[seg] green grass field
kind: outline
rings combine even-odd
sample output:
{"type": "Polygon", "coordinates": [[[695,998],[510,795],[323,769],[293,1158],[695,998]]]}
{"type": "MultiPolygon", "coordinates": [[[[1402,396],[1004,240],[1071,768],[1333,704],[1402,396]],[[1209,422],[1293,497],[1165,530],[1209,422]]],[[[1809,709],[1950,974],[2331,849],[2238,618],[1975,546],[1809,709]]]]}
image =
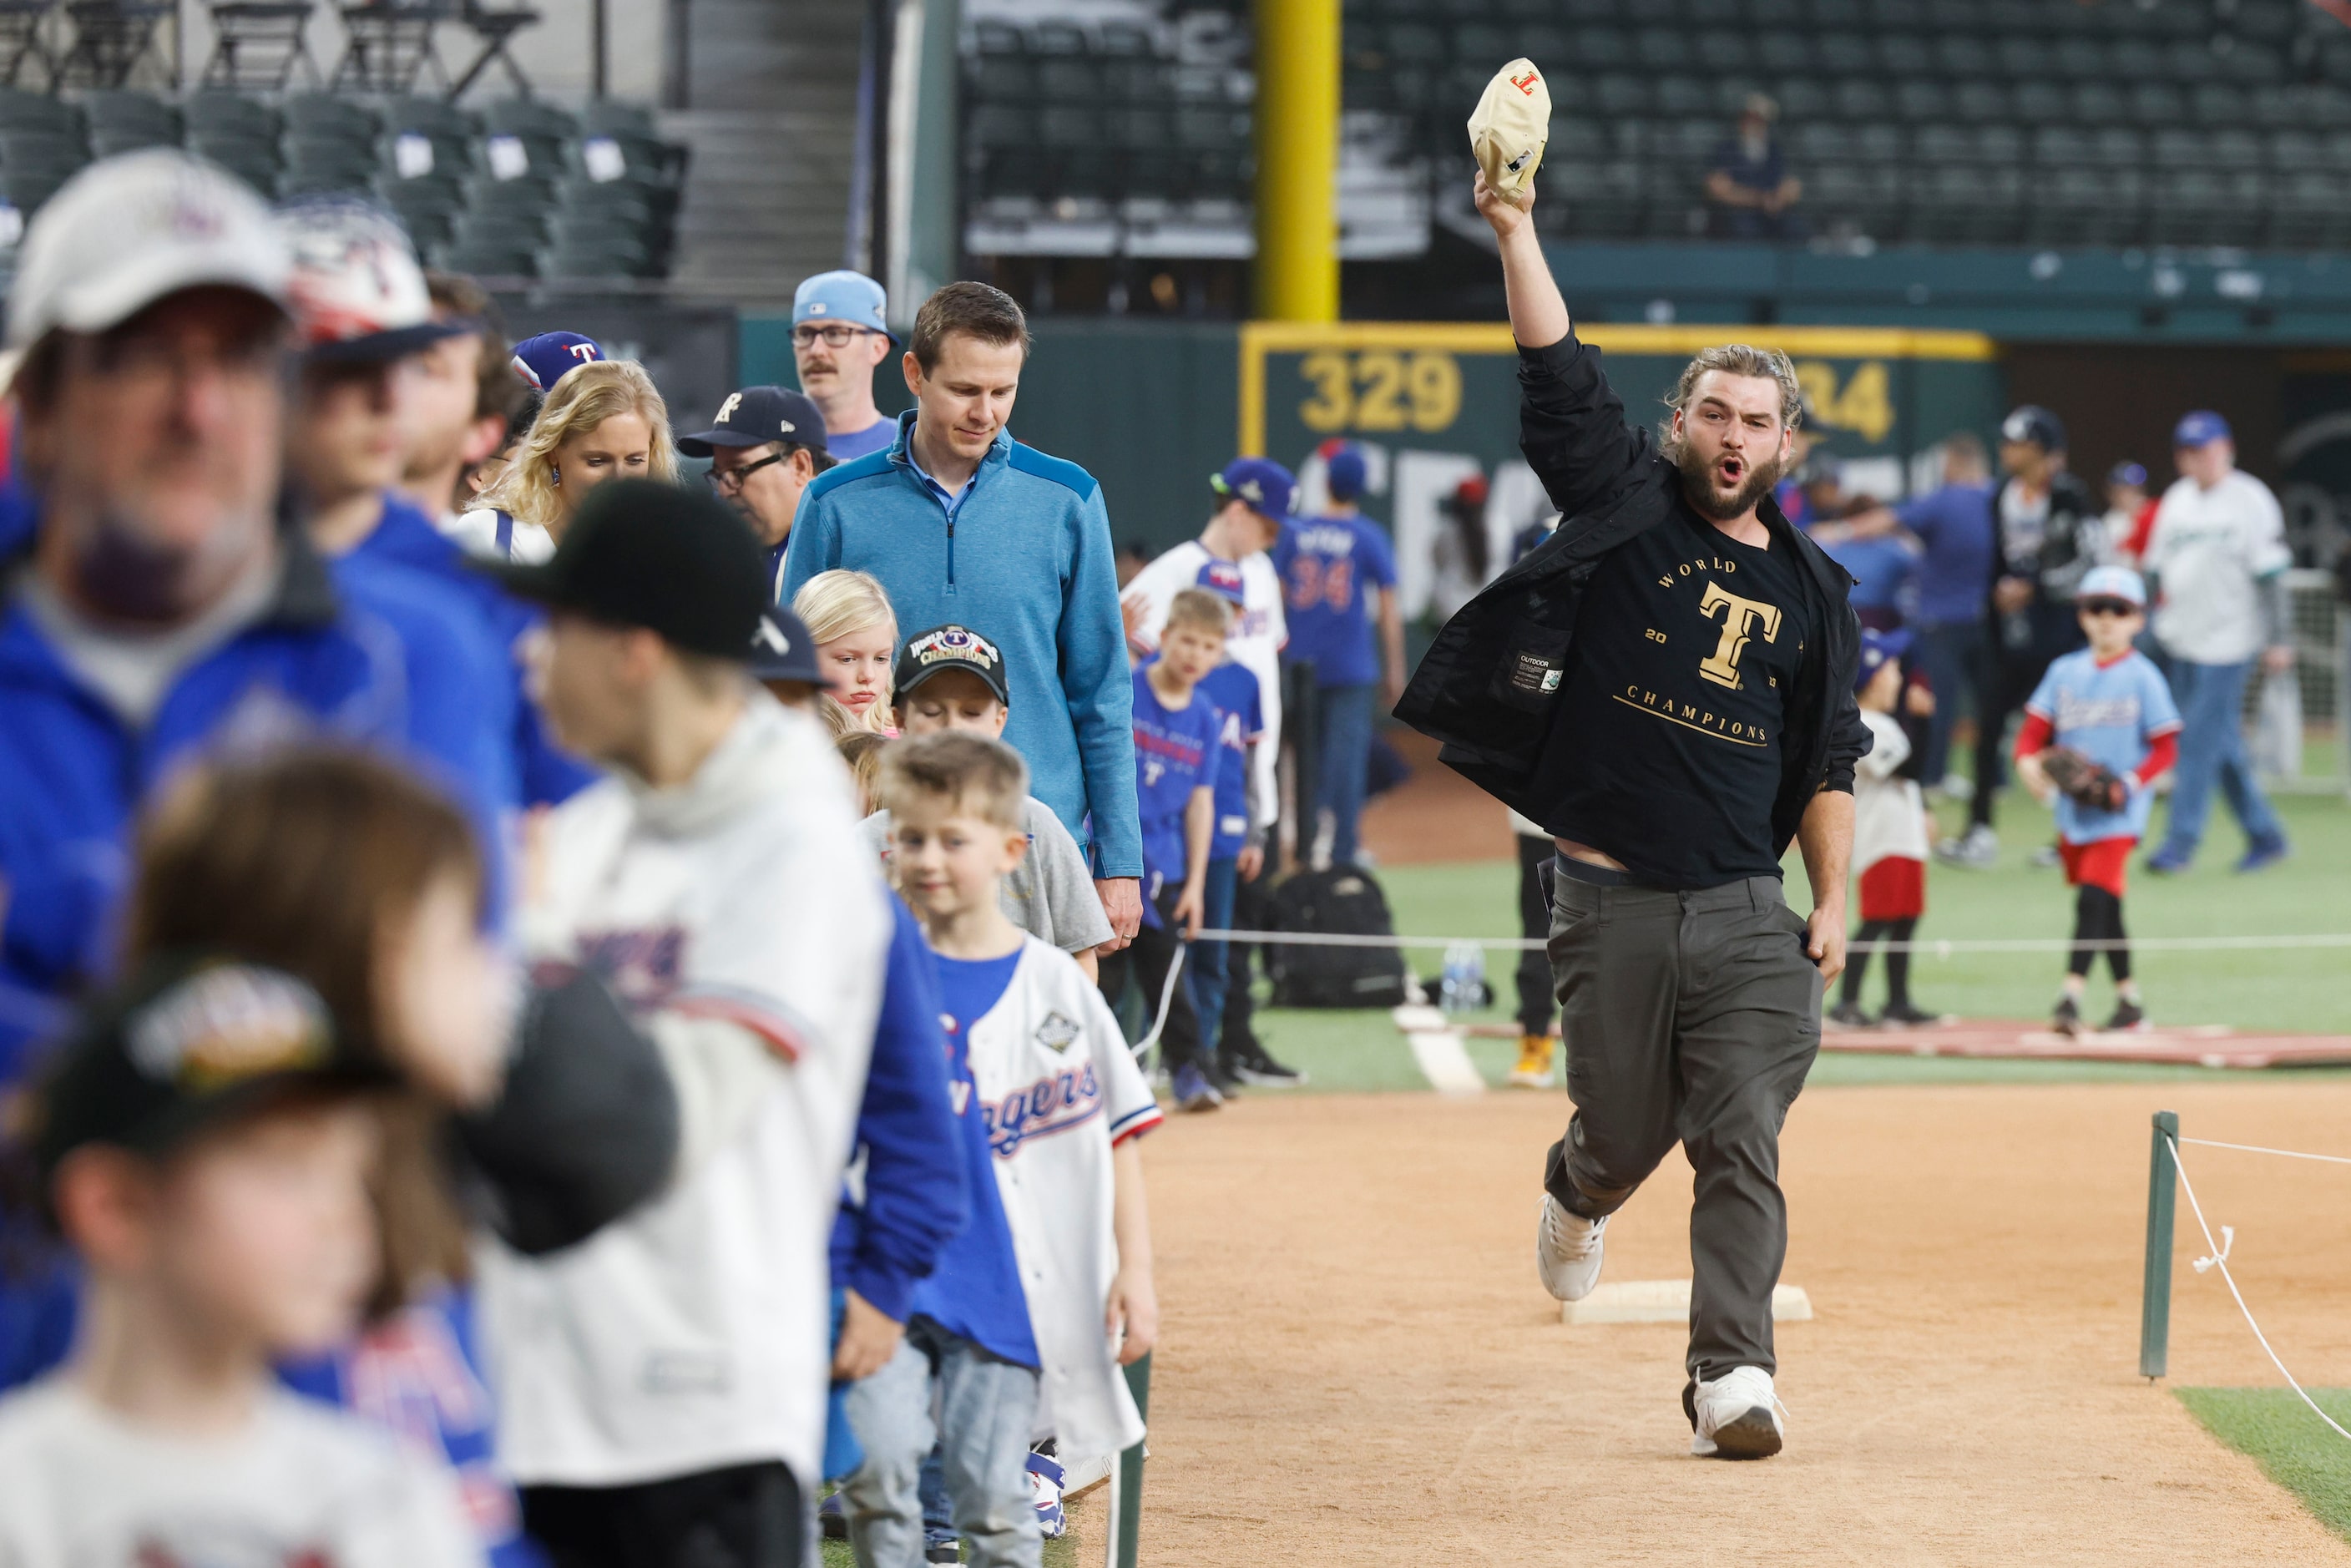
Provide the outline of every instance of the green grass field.
{"type": "MultiPolygon", "coordinates": [[[[2351,1444],[2325,1426],[2287,1388],[2190,1388],[2176,1389],[2177,1396],[2219,1440],[2253,1458],[2272,1479],[2294,1493],[2324,1525],[2351,1540],[2351,1444]]],[[[2351,1389],[2312,1389],[2313,1398],[2335,1420],[2351,1427],[2351,1389]]]]}
{"type": "MultiPolygon", "coordinates": [[[[2126,913],[2134,936],[2328,933],[2351,930],[2351,810],[2332,798],[2302,796],[2278,801],[2295,850],[2287,862],[2243,878],[2229,870],[2242,848],[2234,826],[2219,809],[2198,866],[2173,879],[2134,872],[2126,913]]],[[[2143,954],[2137,969],[2155,1019],[2165,1025],[2220,1024],[2242,1030],[2351,1034],[2351,989],[2341,982],[2350,955],[2337,948],[2143,954]]],[[[1934,866],[1919,938],[2064,938],[2071,933],[2072,896],[2058,871],[2030,866],[2032,852],[2053,839],[2049,815],[2027,798],[2002,800],[2002,853],[1998,866],[1983,872],[1934,866]]],[[[1318,1089],[1417,1090],[1427,1084],[1385,1012],[1268,1011],[1259,1028],[1274,1054],[1309,1071],[1318,1089]]],[[[1400,934],[1445,936],[1516,936],[1516,863],[1501,862],[1397,867],[1380,872],[1400,934]]],[[[2064,964],[2054,953],[1917,956],[1912,989],[1920,1006],[1977,1018],[2040,1019],[2053,999],[2064,964]]],[[[2210,1070],[2100,1063],[1823,1056],[1812,1082],[2061,1082],[2204,1076],[2210,1070]]],[[[1473,1016],[1476,1021],[1508,1022],[1515,1007],[1511,953],[1489,953],[1489,976],[1501,1006],[1473,1016]]],[[[1499,1082],[1516,1052],[1510,1040],[1470,1039],[1468,1053],[1489,1082],[1499,1082]]],[[[1800,864],[1790,859],[1789,896],[1801,910],[1811,906],[1800,864]]],[[[1442,952],[1424,947],[1406,956],[1425,978],[1438,970],[1442,952]]],[[[2091,987],[2095,1013],[2106,1004],[2103,964],[2091,987]]],[[[1882,999],[1881,980],[1873,975],[1865,1001],[1882,999]]],[[[1961,808],[1944,807],[1947,826],[1959,822],[1961,808]]]]}

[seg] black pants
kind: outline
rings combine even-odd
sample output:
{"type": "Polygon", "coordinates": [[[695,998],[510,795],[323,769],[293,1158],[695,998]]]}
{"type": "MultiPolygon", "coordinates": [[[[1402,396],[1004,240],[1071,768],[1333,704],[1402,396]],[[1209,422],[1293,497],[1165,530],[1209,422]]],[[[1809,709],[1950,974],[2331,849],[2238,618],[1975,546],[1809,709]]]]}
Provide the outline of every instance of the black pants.
{"type": "MultiPolygon", "coordinates": [[[[1227,989],[1219,1037],[1219,1054],[1227,1063],[1250,1061],[1266,1054],[1253,1030],[1254,1000],[1251,987],[1251,958],[1262,964],[1267,949],[1259,945],[1228,944],[1227,989]]],[[[1273,878],[1262,871],[1258,878],[1238,882],[1235,892],[1233,929],[1269,930],[1275,912],[1270,890],[1273,878]]],[[[1278,834],[1270,829],[1265,833],[1267,867],[1273,863],[1278,834]]]]}
{"type": "MultiPolygon", "coordinates": [[[[1518,833],[1516,839],[1520,870],[1519,900],[1521,936],[1542,941],[1549,937],[1552,921],[1550,896],[1543,872],[1557,853],[1552,841],[1518,833]]],[[[1515,974],[1520,1027],[1524,1036],[1548,1035],[1554,1014],[1552,972],[1546,952],[1529,948],[1520,953],[1515,974]]]]}
{"type": "Polygon", "coordinates": [[[2077,909],[2074,940],[2078,944],[2110,943],[2115,945],[2100,947],[2077,945],[2069,956],[2069,973],[2087,977],[2101,952],[2106,956],[2115,983],[2121,985],[2131,978],[2131,957],[2126,946],[2120,945],[2126,939],[2121,899],[2106,888],[2085,884],[2077,890],[2077,909]]]}
{"type": "MultiPolygon", "coordinates": [[[[1288,816],[1292,837],[1293,865],[1302,868],[1310,864],[1319,829],[1319,803],[1322,798],[1322,736],[1317,667],[1310,661],[1290,661],[1281,664],[1282,704],[1280,744],[1291,752],[1292,802],[1288,816]]],[[[1280,837],[1278,830],[1268,841],[1267,871],[1280,870],[1280,837]]]]}
{"type": "MultiPolygon", "coordinates": [[[[1855,932],[1848,947],[1848,964],[1843,977],[1841,999],[1846,1005],[1857,1005],[1872,953],[1881,940],[1905,945],[1912,939],[1917,923],[1916,917],[1895,920],[1864,921],[1855,932]]],[[[1893,1006],[1906,1006],[1908,1000],[1907,983],[1911,954],[1906,947],[1886,953],[1887,1003],[1893,1006]]]]}
{"type": "Polygon", "coordinates": [[[765,1462],[693,1474],[655,1482],[605,1488],[532,1486],[520,1489],[524,1527],[545,1549],[555,1568],[801,1568],[807,1531],[801,1491],[789,1468],[779,1462],[765,1462]]]}
{"type": "Polygon", "coordinates": [[[1974,788],[1970,801],[1970,825],[1991,826],[1994,821],[1994,792],[2005,780],[2006,734],[2009,725],[2029,701],[2053,657],[2044,649],[2011,649],[2001,644],[1995,631],[1976,683],[1978,728],[1974,750],[1974,788]]]}
{"type": "Polygon", "coordinates": [[[1545,1188],[1568,1209],[1590,1218],[1614,1213],[1678,1143],[1695,1169],[1690,1242],[1693,1269],[1688,1370],[1710,1381],[1742,1364],[1775,1371],[1771,1298],[1785,1257],[1786,1209],[1777,1180],[1777,1134],[1819,1048],[1822,978],[1804,951],[1806,923],[1784,904],[1780,878],[1754,878],[1700,892],[1673,893],[1632,886],[1596,887],[1564,875],[1556,878],[1550,953],[1562,1008],[1568,1088],[1577,1112],[1547,1158],[1545,1188]]]}
{"type": "MultiPolygon", "coordinates": [[[[1155,927],[1145,922],[1130,946],[1099,960],[1099,988],[1114,1009],[1131,977],[1143,993],[1143,1030],[1147,1033],[1159,1010],[1170,968],[1184,946],[1171,913],[1181,893],[1180,884],[1168,884],[1155,902],[1163,923],[1155,927]]],[[[1184,1065],[1206,1065],[1198,1020],[1190,998],[1188,986],[1179,981],[1174,988],[1159,1044],[1162,1063],[1171,1071],[1184,1065]]],[[[1228,979],[1232,989],[1246,988],[1240,981],[1228,979]]]]}

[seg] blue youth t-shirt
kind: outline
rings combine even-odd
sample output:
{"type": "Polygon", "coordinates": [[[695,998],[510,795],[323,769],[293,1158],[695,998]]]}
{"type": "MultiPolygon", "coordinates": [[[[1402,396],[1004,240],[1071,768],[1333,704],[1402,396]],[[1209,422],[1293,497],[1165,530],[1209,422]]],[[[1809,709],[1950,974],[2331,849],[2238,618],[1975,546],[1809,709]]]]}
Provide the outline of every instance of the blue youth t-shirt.
{"type": "Polygon", "coordinates": [[[1210,859],[1228,859],[1238,855],[1249,838],[1248,747],[1262,738],[1264,728],[1260,684],[1255,674],[1239,664],[1228,663],[1208,673],[1197,688],[1217,712],[1220,751],[1215,782],[1216,821],[1210,850],[1210,859]]]}
{"type": "Polygon", "coordinates": [[[1040,1362],[1015,1251],[992,1164],[987,1131],[968,1059],[968,1028],[995,1007],[1009,985],[1022,956],[1018,948],[1003,957],[978,961],[936,956],[952,1105],[963,1147],[971,1199],[971,1221],[942,1251],[932,1274],[916,1288],[911,1310],[1006,1361],[1035,1369],[1040,1362]]]}
{"type": "Polygon", "coordinates": [[[1393,552],[1385,535],[1359,514],[1302,520],[1285,529],[1270,558],[1283,582],[1289,640],[1283,653],[1288,660],[1312,662],[1320,688],[1375,683],[1381,674],[1373,627],[1372,590],[1394,588],[1396,579],[1393,552]]]}
{"type": "Polygon", "coordinates": [[[1163,704],[1149,679],[1150,665],[1135,670],[1133,679],[1133,726],[1144,866],[1144,919],[1155,927],[1160,924],[1153,902],[1168,883],[1181,883],[1187,872],[1185,816],[1194,789],[1217,783],[1219,746],[1219,716],[1214,704],[1196,689],[1185,708],[1170,709],[1163,704]]]}
{"type": "MultiPolygon", "coordinates": [[[[2070,747],[2116,773],[2126,774],[2146,759],[2153,738],[2180,728],[2181,719],[2164,676],[2151,661],[2134,650],[2102,666],[2089,649],[2083,649],[2053,660],[2027,705],[2027,712],[2051,723],[2054,744],[2070,747]]],[[[2063,840],[2074,845],[2143,834],[2151,810],[2153,789],[2145,786],[2133,789],[2124,810],[2116,813],[2085,806],[2062,794],[2056,799],[2056,819],[2063,840]]]]}
{"type": "Polygon", "coordinates": [[[897,420],[884,416],[862,431],[844,434],[827,433],[826,447],[828,454],[837,462],[848,462],[890,448],[896,436],[897,420]]]}

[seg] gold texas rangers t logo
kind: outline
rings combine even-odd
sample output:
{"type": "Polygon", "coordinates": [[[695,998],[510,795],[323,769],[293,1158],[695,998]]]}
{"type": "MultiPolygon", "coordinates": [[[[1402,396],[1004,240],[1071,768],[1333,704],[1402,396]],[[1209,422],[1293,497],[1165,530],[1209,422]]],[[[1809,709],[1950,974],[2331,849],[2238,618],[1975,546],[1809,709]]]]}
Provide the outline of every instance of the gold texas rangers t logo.
{"type": "MultiPolygon", "coordinates": [[[[1703,559],[1677,564],[1656,579],[1659,587],[1671,590],[1694,578],[1704,582],[1696,611],[1716,632],[1711,650],[1697,662],[1696,674],[1701,681],[1731,691],[1750,690],[1741,674],[1741,661],[1756,640],[1774,644],[1784,617],[1780,606],[1729,591],[1710,573],[1729,574],[1738,570],[1735,560],[1703,559]]],[[[1717,712],[1698,691],[1687,701],[1634,682],[1613,698],[1687,728],[1740,745],[1761,747],[1770,744],[1764,729],[1747,716],[1717,712]]],[[[1668,644],[1668,634],[1652,626],[1644,634],[1651,643],[1668,644]]]]}

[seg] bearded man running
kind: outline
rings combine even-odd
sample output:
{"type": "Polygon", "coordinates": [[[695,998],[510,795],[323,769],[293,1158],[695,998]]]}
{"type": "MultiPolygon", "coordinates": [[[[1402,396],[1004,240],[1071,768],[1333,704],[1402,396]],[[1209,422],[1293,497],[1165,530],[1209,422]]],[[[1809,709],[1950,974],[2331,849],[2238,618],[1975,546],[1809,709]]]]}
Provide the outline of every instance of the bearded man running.
{"type": "Polygon", "coordinates": [[[1693,1284],[1685,1406],[1699,1456],[1761,1458],[1782,1448],[1771,1301],[1785,1253],[1786,1207],[1778,1182],[1778,1132],[1818,1049],[1823,987],[1843,968],[1854,768],[1871,744],[1852,695],[1859,640],[1845,573],[1785,519],[1771,498],[1802,409],[1785,354],[1740,344],[1706,349],[1681,373],[1661,439],[1627,419],[1593,349],[1578,340],[1524,206],[1492,193],[1480,174],[1474,199],[1498,236],[1522,389],[1521,448],[1562,518],[1554,535],[1465,606],[1440,632],[1395,712],[1443,745],[1443,760],[1555,836],[1550,957],[1562,1008],[1573,1120],[1548,1156],[1537,1249],[1539,1277],[1557,1299],[1579,1300],[1598,1281],[1605,1222],[1678,1142],[1694,1167],[1693,1284]],[[1784,902],[1780,859],[1799,841],[1814,901],[1809,921],[1784,902]]]}

